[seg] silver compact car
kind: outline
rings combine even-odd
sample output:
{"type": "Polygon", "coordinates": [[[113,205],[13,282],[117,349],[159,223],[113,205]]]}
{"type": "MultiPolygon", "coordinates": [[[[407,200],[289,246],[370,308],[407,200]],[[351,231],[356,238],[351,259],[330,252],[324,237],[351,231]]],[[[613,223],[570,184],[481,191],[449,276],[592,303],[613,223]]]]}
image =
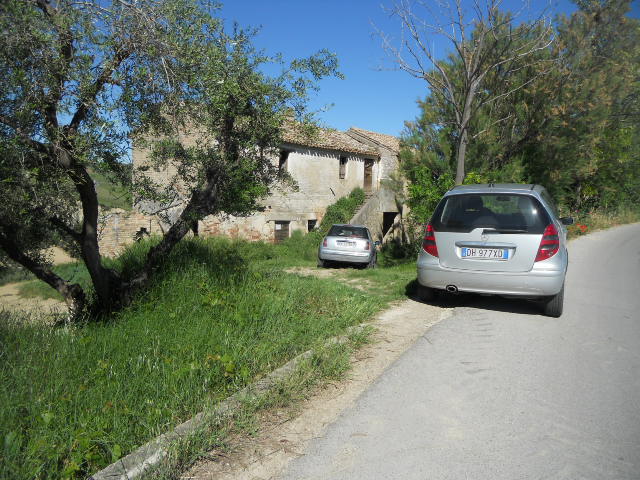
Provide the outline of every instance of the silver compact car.
{"type": "Polygon", "coordinates": [[[342,262],[361,266],[371,268],[375,267],[377,258],[376,248],[377,242],[373,241],[371,234],[368,228],[362,225],[334,224],[324,238],[318,250],[318,267],[326,267],[331,262],[342,262]]]}
{"type": "Polygon", "coordinates": [[[544,188],[538,185],[502,184],[456,186],[443,196],[425,230],[422,248],[417,261],[418,292],[421,299],[428,301],[434,299],[437,292],[443,290],[453,293],[470,292],[539,300],[546,315],[558,318],[562,313],[565,276],[568,264],[566,241],[566,226],[574,221],[570,218],[560,218],[550,196],[544,188]]]}

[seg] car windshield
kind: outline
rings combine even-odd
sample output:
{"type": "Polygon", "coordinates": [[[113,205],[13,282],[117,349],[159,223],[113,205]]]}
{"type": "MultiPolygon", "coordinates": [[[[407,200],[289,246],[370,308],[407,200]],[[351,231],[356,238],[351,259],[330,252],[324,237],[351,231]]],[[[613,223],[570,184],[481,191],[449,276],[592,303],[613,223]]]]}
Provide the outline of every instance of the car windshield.
{"type": "Polygon", "coordinates": [[[351,237],[367,239],[368,237],[367,233],[365,228],[361,227],[345,226],[335,225],[331,227],[328,236],[347,237],[351,237]]]}
{"type": "Polygon", "coordinates": [[[541,234],[550,222],[549,216],[539,201],[531,195],[505,194],[492,194],[472,194],[452,195],[444,198],[437,207],[432,220],[432,226],[436,231],[463,232],[469,232],[477,228],[493,229],[501,233],[518,233],[541,234]]]}

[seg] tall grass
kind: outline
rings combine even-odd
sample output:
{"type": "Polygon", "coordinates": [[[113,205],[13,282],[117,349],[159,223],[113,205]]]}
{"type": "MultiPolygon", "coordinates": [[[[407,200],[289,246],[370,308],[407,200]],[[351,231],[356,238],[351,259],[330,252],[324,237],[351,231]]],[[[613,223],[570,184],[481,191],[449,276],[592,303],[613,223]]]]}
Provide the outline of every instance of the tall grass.
{"type": "MultiPolygon", "coordinates": [[[[317,343],[363,321],[384,306],[385,300],[332,281],[286,275],[264,257],[286,255],[287,247],[243,243],[216,239],[189,239],[178,244],[146,294],[131,307],[105,323],[55,330],[21,321],[4,313],[0,322],[0,442],[4,445],[0,469],[0,478],[79,478],[99,469],[264,374],[317,343]]],[[[142,259],[150,244],[137,244],[116,261],[116,266],[123,272],[142,259]]]]}
{"type": "Polygon", "coordinates": [[[574,212],[573,216],[574,220],[574,224],[568,227],[568,233],[570,238],[572,238],[590,233],[596,231],[605,229],[620,225],[638,222],[640,221],[640,208],[636,207],[634,208],[627,206],[612,210],[599,210],[588,212],[574,212]]]}

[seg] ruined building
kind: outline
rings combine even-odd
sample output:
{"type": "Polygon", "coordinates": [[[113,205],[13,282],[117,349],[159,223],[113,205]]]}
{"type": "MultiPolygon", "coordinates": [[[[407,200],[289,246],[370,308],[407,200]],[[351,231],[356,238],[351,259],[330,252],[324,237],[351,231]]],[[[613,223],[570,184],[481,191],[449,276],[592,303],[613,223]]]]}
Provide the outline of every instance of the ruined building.
{"type": "MultiPolygon", "coordinates": [[[[222,235],[238,238],[271,242],[279,242],[289,237],[293,231],[309,232],[320,223],[328,207],[357,187],[363,188],[368,198],[351,222],[367,225],[376,239],[392,238],[402,212],[393,192],[386,188],[384,182],[398,167],[399,140],[394,137],[357,128],[352,128],[345,132],[329,129],[320,129],[312,136],[301,135],[296,129],[286,129],[278,158],[273,158],[280,168],[286,169],[298,185],[297,191],[275,192],[263,200],[264,210],[247,217],[232,217],[226,218],[210,216],[199,222],[197,231],[202,235],[222,235]]],[[[162,233],[162,222],[152,214],[151,210],[143,205],[130,214],[118,213],[109,215],[103,227],[101,244],[105,245],[107,256],[118,252],[118,248],[132,241],[132,230],[136,230],[137,223],[149,233],[162,233]]],[[[134,169],[144,165],[147,160],[147,152],[134,146],[133,155],[134,169]]],[[[146,172],[157,182],[167,181],[173,172],[166,170],[150,170],[146,172]]],[[[180,205],[176,205],[176,212],[180,212],[180,205]]]]}

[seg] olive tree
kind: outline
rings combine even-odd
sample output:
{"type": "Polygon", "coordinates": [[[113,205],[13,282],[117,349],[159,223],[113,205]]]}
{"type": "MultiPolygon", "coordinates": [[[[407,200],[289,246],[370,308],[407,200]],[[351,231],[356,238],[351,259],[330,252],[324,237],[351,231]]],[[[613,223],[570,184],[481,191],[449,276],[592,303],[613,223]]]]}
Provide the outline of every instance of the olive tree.
{"type": "MultiPolygon", "coordinates": [[[[0,4],[0,154],[0,250],[60,292],[77,313],[86,307],[86,292],[77,284],[71,285],[54,272],[39,251],[57,241],[76,251],[88,269],[95,294],[93,306],[102,312],[123,305],[134,288],[144,286],[170,250],[188,231],[193,222],[213,213],[246,214],[257,208],[257,201],[282,179],[271,159],[280,140],[283,119],[294,112],[299,119],[307,118],[305,103],[321,76],[336,75],[337,59],[326,51],[287,64],[278,56],[268,56],[252,46],[254,32],[239,28],[225,29],[216,5],[196,0],[7,0],[0,4]],[[98,200],[92,172],[100,172],[126,183],[132,183],[126,163],[131,139],[148,148],[154,168],[172,162],[189,193],[184,207],[160,242],[151,249],[143,266],[126,278],[103,264],[98,242],[98,200]],[[196,136],[198,141],[185,144],[184,138],[196,136]],[[266,75],[265,70],[278,71],[277,75],[266,75]]],[[[136,195],[160,202],[167,196],[140,171],[136,175],[136,195]]]]}

